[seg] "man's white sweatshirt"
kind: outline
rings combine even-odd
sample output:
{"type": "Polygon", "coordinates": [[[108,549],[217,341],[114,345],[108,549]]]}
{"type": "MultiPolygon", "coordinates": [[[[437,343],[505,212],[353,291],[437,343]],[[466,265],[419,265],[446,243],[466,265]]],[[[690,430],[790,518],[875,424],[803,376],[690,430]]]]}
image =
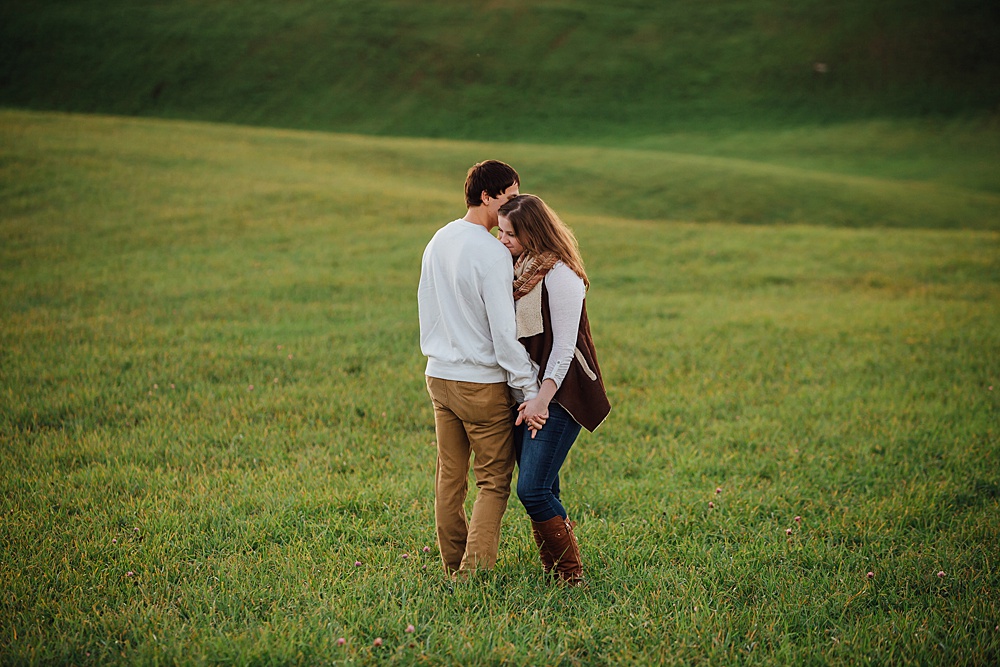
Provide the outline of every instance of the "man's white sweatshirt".
{"type": "Polygon", "coordinates": [[[418,294],[421,351],[428,359],[425,373],[429,376],[449,380],[483,383],[504,382],[530,399],[538,392],[535,370],[525,349],[517,340],[512,289],[513,275],[512,259],[508,250],[483,226],[460,219],[443,226],[433,237],[423,253],[418,294]]]}

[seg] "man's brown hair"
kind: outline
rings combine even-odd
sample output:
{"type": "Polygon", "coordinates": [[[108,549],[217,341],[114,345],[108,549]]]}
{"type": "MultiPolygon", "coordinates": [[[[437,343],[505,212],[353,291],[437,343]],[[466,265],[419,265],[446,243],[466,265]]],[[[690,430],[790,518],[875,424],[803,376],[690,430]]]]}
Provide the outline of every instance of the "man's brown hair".
{"type": "Polygon", "coordinates": [[[513,185],[521,183],[518,174],[510,165],[496,160],[488,160],[476,164],[469,169],[465,185],[465,191],[466,203],[469,208],[477,207],[482,204],[482,195],[484,191],[491,197],[496,197],[513,185]]]}

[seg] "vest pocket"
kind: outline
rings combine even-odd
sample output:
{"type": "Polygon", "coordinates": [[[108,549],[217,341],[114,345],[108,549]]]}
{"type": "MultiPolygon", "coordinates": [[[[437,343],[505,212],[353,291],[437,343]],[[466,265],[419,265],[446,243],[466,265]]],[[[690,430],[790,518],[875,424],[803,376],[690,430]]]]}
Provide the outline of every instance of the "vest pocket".
{"type": "Polygon", "coordinates": [[[597,375],[592,371],[582,353],[578,347],[576,347],[574,353],[574,357],[581,367],[581,368],[591,381],[597,381],[597,375]]]}

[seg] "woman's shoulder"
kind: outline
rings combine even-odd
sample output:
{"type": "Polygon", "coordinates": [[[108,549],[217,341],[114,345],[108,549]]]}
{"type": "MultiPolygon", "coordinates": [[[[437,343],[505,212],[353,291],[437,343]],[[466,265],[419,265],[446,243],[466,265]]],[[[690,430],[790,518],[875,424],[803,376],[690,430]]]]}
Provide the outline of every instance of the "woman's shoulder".
{"type": "Polygon", "coordinates": [[[571,276],[579,277],[566,263],[558,259],[549,271],[547,277],[552,276],[560,278],[571,276]]]}
{"type": "Polygon", "coordinates": [[[570,267],[560,260],[555,263],[545,276],[545,282],[550,291],[553,289],[568,289],[575,290],[584,287],[584,282],[570,267]]]}

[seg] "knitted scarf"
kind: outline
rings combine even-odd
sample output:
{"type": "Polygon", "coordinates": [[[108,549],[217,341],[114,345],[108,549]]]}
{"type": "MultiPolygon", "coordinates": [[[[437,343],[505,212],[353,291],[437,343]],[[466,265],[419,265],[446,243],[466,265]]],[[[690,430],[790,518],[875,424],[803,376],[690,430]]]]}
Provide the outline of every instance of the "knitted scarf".
{"type": "Polygon", "coordinates": [[[551,268],[559,261],[559,257],[553,252],[546,252],[539,255],[530,255],[526,251],[517,260],[514,267],[515,280],[513,284],[514,298],[517,301],[532,291],[544,277],[551,268]]]}
{"type": "Polygon", "coordinates": [[[527,338],[544,332],[542,313],[542,291],[540,283],[549,270],[560,260],[555,253],[547,252],[536,256],[530,256],[526,253],[522,254],[515,264],[514,271],[515,279],[513,284],[514,298],[517,303],[515,318],[518,339],[527,338]]]}

